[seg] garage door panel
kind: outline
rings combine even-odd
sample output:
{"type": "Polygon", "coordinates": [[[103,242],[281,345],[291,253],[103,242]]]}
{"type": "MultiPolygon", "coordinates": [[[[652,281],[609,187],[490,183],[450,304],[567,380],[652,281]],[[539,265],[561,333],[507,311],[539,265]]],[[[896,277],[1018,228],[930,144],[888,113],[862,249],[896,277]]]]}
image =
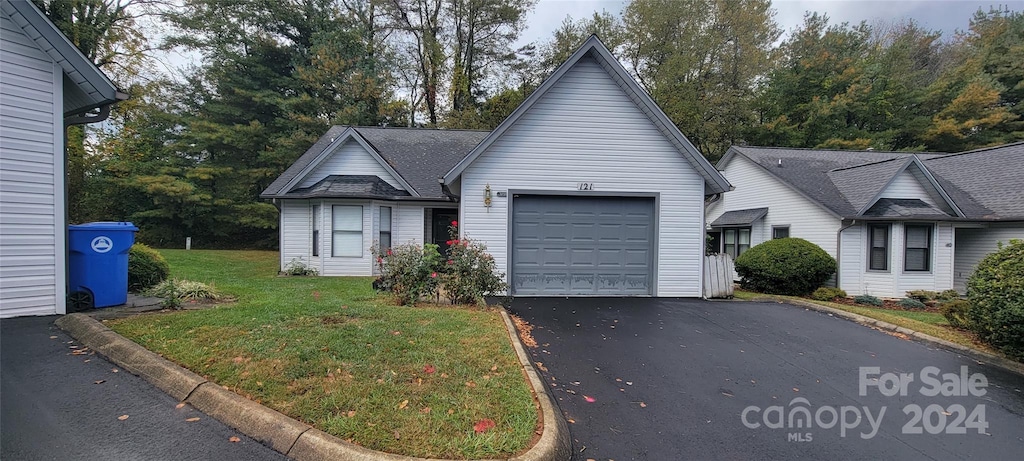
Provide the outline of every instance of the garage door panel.
{"type": "Polygon", "coordinates": [[[516,295],[648,295],[653,293],[654,198],[554,196],[518,195],[513,197],[512,268],[511,272],[512,292],[516,295]]]}

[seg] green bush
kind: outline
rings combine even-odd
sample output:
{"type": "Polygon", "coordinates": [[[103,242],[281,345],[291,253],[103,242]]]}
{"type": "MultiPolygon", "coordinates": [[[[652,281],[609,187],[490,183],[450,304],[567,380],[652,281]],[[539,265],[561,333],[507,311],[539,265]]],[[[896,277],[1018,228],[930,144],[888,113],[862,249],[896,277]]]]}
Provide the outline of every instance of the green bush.
{"type": "Polygon", "coordinates": [[[959,292],[953,289],[947,289],[938,294],[937,299],[944,302],[959,300],[960,296],[959,292]]]}
{"type": "Polygon", "coordinates": [[[436,244],[426,244],[422,247],[412,244],[405,244],[381,251],[375,247],[371,251],[376,259],[380,276],[376,285],[379,289],[394,293],[401,305],[409,305],[414,304],[425,296],[436,295],[440,281],[441,257],[436,244]]]}
{"type": "Polygon", "coordinates": [[[902,307],[908,309],[923,309],[927,307],[924,303],[919,300],[912,297],[908,297],[900,300],[898,304],[902,307]]]}
{"type": "Polygon", "coordinates": [[[485,295],[494,294],[506,290],[506,285],[503,280],[503,274],[496,270],[494,258],[486,252],[486,246],[470,239],[455,239],[449,241],[450,249],[442,280],[445,294],[449,297],[454,304],[475,304],[482,303],[485,295]]]}
{"type": "Polygon", "coordinates": [[[914,299],[923,303],[924,302],[932,300],[937,299],[938,293],[934,291],[924,290],[912,290],[906,292],[907,298],[914,299]]]}
{"type": "Polygon", "coordinates": [[[969,312],[971,308],[971,303],[966,300],[959,299],[943,304],[940,309],[941,312],[953,328],[968,329],[970,325],[969,316],[969,312]]]}
{"type": "Polygon", "coordinates": [[[847,297],[847,293],[842,289],[831,287],[820,287],[811,294],[811,298],[820,301],[831,301],[837,298],[843,298],[847,297]]]}
{"type": "Polygon", "coordinates": [[[785,238],[770,240],[750,248],[735,260],[736,271],[741,276],[743,288],[765,293],[794,295],[803,295],[811,292],[828,280],[836,271],[836,261],[817,245],[799,238],[785,238]]]}
{"type": "Polygon", "coordinates": [[[140,292],[156,285],[166,280],[170,273],[170,266],[159,252],[141,243],[136,243],[130,248],[128,258],[128,290],[134,292],[140,292]]]}
{"type": "Polygon", "coordinates": [[[869,305],[874,306],[883,306],[882,300],[874,296],[868,295],[859,295],[854,298],[854,302],[857,304],[869,305]]]}
{"type": "Polygon", "coordinates": [[[968,314],[969,326],[982,340],[1017,360],[1024,360],[1024,240],[1010,240],[1010,245],[1000,245],[1000,249],[981,260],[973,274],[969,277],[967,285],[967,296],[971,304],[968,314]]]}

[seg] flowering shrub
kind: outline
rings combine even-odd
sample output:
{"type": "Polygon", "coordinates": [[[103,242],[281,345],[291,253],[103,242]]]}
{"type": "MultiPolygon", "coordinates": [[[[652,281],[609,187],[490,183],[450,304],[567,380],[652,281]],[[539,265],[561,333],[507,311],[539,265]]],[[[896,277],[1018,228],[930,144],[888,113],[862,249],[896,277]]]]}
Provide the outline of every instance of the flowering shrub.
{"type": "Polygon", "coordinates": [[[377,285],[379,289],[393,292],[397,297],[400,304],[405,305],[413,304],[421,298],[436,293],[441,279],[439,272],[442,259],[437,245],[427,244],[422,247],[411,244],[406,244],[382,251],[376,248],[371,250],[376,260],[380,276],[377,285]]]}
{"type": "Polygon", "coordinates": [[[506,285],[503,280],[504,273],[496,271],[494,258],[486,250],[486,246],[478,242],[468,239],[458,239],[458,221],[452,221],[449,231],[451,239],[446,243],[450,246],[447,259],[442,276],[442,281],[445,293],[454,304],[477,304],[482,302],[485,295],[497,293],[506,290],[506,285]]]}

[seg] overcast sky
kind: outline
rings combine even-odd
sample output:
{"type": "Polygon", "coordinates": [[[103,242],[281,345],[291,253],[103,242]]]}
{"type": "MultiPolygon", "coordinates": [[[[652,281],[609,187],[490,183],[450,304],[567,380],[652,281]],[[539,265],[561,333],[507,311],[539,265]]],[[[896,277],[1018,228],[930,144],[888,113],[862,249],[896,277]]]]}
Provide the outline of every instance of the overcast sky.
{"type": "MultiPolygon", "coordinates": [[[[828,14],[831,23],[851,22],[855,24],[865,19],[869,24],[877,20],[897,20],[903,18],[914,18],[925,28],[943,31],[943,37],[951,37],[956,30],[967,30],[969,18],[980,8],[987,11],[989,7],[1009,4],[1011,9],[1020,10],[1024,5],[1021,0],[1010,1],[926,0],[871,1],[855,0],[775,0],[772,7],[777,11],[776,19],[782,29],[787,32],[802,24],[803,12],[812,11],[828,14]]],[[[529,26],[518,43],[545,42],[568,14],[575,19],[589,16],[595,11],[606,10],[618,16],[626,2],[621,0],[540,0],[528,20],[529,26]]]]}

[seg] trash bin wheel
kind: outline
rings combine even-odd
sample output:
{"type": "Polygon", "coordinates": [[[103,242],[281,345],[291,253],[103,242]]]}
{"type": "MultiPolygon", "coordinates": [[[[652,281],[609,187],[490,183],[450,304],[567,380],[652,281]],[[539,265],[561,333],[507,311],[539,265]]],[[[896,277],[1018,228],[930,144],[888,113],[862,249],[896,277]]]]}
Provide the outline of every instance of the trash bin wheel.
{"type": "Polygon", "coordinates": [[[68,297],[68,312],[79,312],[94,308],[94,298],[91,292],[87,291],[74,291],[68,297]]]}

